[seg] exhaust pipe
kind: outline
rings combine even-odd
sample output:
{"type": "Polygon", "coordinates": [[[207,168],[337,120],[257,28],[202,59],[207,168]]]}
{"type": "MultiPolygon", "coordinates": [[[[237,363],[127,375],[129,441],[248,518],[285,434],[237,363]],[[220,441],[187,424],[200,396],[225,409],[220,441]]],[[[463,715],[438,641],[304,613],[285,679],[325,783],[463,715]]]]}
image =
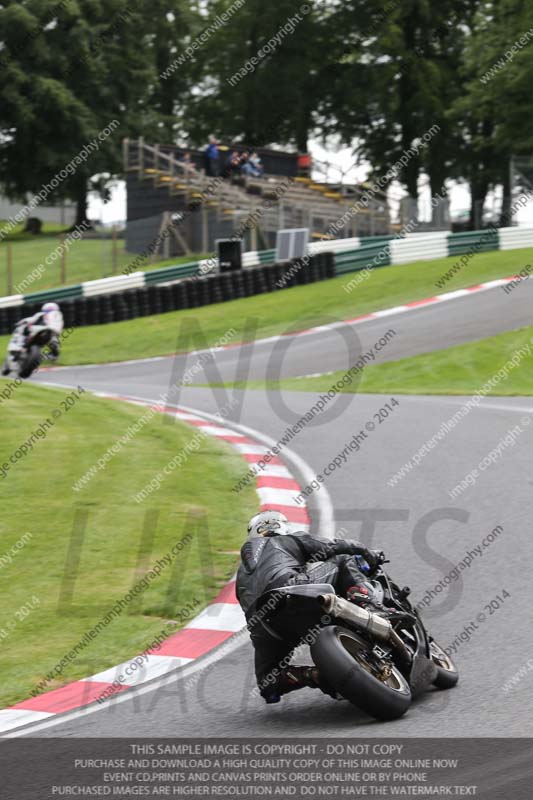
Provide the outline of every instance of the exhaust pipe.
{"type": "Polygon", "coordinates": [[[389,641],[393,638],[391,634],[394,633],[390,622],[377,614],[366,610],[348,601],[333,594],[328,594],[317,597],[319,601],[328,615],[331,615],[351,622],[361,629],[382,640],[389,641]]]}

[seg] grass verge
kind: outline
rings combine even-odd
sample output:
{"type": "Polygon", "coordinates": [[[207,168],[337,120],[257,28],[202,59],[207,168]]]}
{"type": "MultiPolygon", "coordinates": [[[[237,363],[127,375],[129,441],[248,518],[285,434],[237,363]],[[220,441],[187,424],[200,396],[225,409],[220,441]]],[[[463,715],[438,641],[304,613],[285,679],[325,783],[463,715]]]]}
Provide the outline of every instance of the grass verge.
{"type": "MultiPolygon", "coordinates": [[[[1,405],[0,468],[48,417],[55,423],[24,458],[10,464],[6,477],[0,480],[2,508],[0,519],[0,632],[2,655],[0,670],[0,708],[24,700],[65,655],[134,585],[146,578],[152,565],[169,553],[177,541],[192,533],[192,540],[118,615],[46,686],[47,690],[101,671],[143,651],[160,633],[171,634],[188,621],[183,610],[189,601],[198,600],[192,616],[208,603],[233,573],[247,520],[258,508],[254,488],[245,489],[236,497],[231,488],[248,466],[230,446],[208,436],[143,504],[131,499],[190,442],[197,430],[162,414],[152,415],[80,492],[71,488],[128,429],[148,413],[146,408],[96,398],[85,392],[67,412],[61,402],[69,392],[22,385],[1,405]],[[52,416],[55,409],[62,410],[59,419],[52,416]]],[[[0,378],[0,392],[6,383],[0,378]]]]}
{"type": "MultiPolygon", "coordinates": [[[[61,275],[61,238],[63,234],[58,226],[44,226],[43,233],[38,236],[27,234],[21,234],[10,242],[12,260],[14,293],[28,294],[62,286],[61,275]],[[42,270],[35,269],[42,264],[42,270]]],[[[79,283],[111,276],[113,272],[113,243],[111,238],[95,238],[93,239],[70,239],[65,247],[66,278],[65,285],[75,285],[79,283]]],[[[186,256],[151,262],[148,256],[135,268],[143,272],[169,265],[195,261],[205,256],[199,253],[186,256]]],[[[136,254],[124,251],[125,241],[121,238],[116,241],[116,261],[115,274],[119,275],[136,260],[136,254]]],[[[0,242],[0,271],[2,278],[0,285],[0,297],[9,294],[6,276],[7,242],[0,242]]]]}
{"type": "MultiPolygon", "coordinates": [[[[497,396],[510,396],[533,395],[533,327],[527,327],[477,341],[422,355],[365,367],[361,380],[343,389],[343,393],[425,394],[446,395],[471,395],[479,390],[501,369],[515,357],[518,363],[509,369],[507,377],[499,382],[487,394],[497,396]],[[525,355],[519,358],[516,351],[521,351],[525,355]]],[[[275,384],[261,382],[235,383],[235,388],[278,388],[282,390],[320,392],[328,391],[345,373],[340,371],[316,377],[286,378],[275,384]]]]}
{"type": "MultiPolygon", "coordinates": [[[[279,334],[350,317],[434,295],[437,291],[434,284],[458,259],[451,258],[378,268],[350,294],[342,289],[354,276],[354,272],[331,280],[188,311],[180,311],[101,326],[80,329],[74,332],[65,345],[60,364],[65,365],[99,363],[157,356],[214,345],[224,337],[230,328],[234,329],[232,343],[279,334]]],[[[522,269],[530,250],[513,250],[478,254],[447,285],[447,292],[483,281],[512,274],[522,269]]],[[[1,337],[0,352],[7,346],[8,337],[1,337]]]]}

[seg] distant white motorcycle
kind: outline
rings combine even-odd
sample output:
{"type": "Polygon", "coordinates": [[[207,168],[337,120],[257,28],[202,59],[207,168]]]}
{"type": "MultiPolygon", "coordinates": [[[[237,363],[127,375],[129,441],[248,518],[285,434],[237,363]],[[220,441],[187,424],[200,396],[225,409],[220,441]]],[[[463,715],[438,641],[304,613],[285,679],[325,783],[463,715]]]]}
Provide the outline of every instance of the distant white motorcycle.
{"type": "Polygon", "coordinates": [[[33,372],[37,370],[44,358],[43,349],[51,343],[56,333],[54,329],[46,325],[34,324],[18,325],[15,329],[8,345],[6,358],[2,370],[2,375],[6,376],[12,373],[22,379],[29,378],[33,372]]]}
{"type": "Polygon", "coordinates": [[[42,306],[41,310],[32,316],[20,320],[15,327],[7,349],[7,355],[1,373],[6,376],[13,372],[21,379],[29,378],[33,372],[37,369],[44,358],[50,358],[56,360],[59,356],[59,339],[64,327],[63,316],[57,302],[47,302],[42,306]],[[43,348],[48,348],[48,353],[43,353],[43,348]]]}

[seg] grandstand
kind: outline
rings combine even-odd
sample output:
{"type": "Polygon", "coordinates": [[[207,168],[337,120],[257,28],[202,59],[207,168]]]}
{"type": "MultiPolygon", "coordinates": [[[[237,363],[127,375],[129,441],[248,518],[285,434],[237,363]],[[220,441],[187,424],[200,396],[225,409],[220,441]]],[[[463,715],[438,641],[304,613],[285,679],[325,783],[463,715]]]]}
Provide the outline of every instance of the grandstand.
{"type": "MultiPolygon", "coordinates": [[[[312,180],[302,158],[293,153],[257,148],[265,169],[265,177],[257,178],[239,175],[228,178],[211,178],[204,174],[201,151],[190,151],[193,169],[183,162],[184,149],[165,145],[149,145],[141,139],[123,141],[124,172],[127,184],[127,220],[126,249],[133,253],[146,250],[172,218],[177,222],[172,227],[174,236],[164,237],[162,256],[168,257],[195,252],[214,251],[216,239],[240,235],[245,239],[248,250],[268,249],[274,245],[276,233],[281,228],[309,228],[313,239],[381,235],[391,233],[391,226],[387,198],[384,192],[371,194],[366,204],[362,204],[340,231],[330,232],[333,225],[360,200],[368,187],[364,185],[333,184],[312,180]]],[[[242,145],[223,146],[222,156],[233,150],[241,152],[247,149],[242,145]]]]}

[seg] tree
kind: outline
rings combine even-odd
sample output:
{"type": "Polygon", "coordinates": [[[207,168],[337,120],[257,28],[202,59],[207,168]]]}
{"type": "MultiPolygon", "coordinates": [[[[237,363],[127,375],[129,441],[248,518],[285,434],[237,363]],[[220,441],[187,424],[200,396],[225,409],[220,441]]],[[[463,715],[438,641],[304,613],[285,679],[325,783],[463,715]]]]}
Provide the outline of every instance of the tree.
{"type": "Polygon", "coordinates": [[[208,3],[204,29],[208,31],[217,24],[217,29],[209,37],[196,58],[198,88],[188,105],[191,137],[199,143],[211,132],[229,140],[241,140],[252,147],[274,143],[296,146],[302,153],[307,151],[309,136],[313,129],[327,60],[323,57],[327,44],[323,23],[327,11],[311,1],[307,6],[308,13],[291,0],[272,0],[267,4],[259,0],[248,0],[235,12],[235,3],[228,0],[213,0],[208,3]],[[230,13],[230,19],[223,26],[217,23],[224,13],[230,13]]]}
{"type": "Polygon", "coordinates": [[[455,175],[454,155],[457,145],[457,133],[449,116],[450,106],[462,90],[458,77],[458,64],[464,39],[463,22],[472,4],[461,0],[411,0],[404,2],[390,0],[385,5],[377,0],[348,0],[338,11],[336,28],[346,43],[344,52],[337,65],[337,72],[329,100],[330,130],[338,131],[347,143],[356,140],[359,156],[370,162],[375,173],[383,175],[430,130],[436,131],[419,154],[411,155],[401,172],[400,179],[410,195],[417,199],[419,179],[423,170],[428,173],[433,195],[443,192],[446,179],[455,175]]]}
{"type": "Polygon", "coordinates": [[[192,3],[182,0],[152,0],[145,16],[143,24],[146,35],[147,51],[152,54],[154,65],[154,75],[153,84],[149,89],[149,109],[154,118],[156,140],[161,143],[175,143],[177,137],[183,136],[187,132],[188,119],[185,109],[195,78],[195,62],[189,59],[174,67],[194,38],[201,30],[202,23],[201,16],[192,3]]]}
{"type": "Polygon", "coordinates": [[[533,148],[533,135],[529,122],[533,103],[530,89],[533,78],[531,51],[533,44],[533,30],[531,24],[533,5],[532,0],[503,0],[499,3],[485,2],[479,4],[465,48],[462,63],[465,90],[455,103],[452,111],[462,131],[463,143],[461,154],[462,169],[469,181],[471,189],[471,226],[479,225],[480,213],[488,191],[499,185],[503,186],[504,198],[501,223],[509,225],[510,191],[509,168],[511,155],[531,155],[533,148]]]}
{"type": "MultiPolygon", "coordinates": [[[[77,203],[76,225],[86,221],[89,178],[100,173],[113,174],[121,170],[121,139],[126,136],[146,135],[155,137],[162,132],[167,140],[172,136],[173,99],[178,78],[163,86],[156,70],[171,54],[171,43],[181,22],[186,4],[183,0],[156,0],[157,14],[141,0],[108,0],[104,3],[91,0],[29,0],[23,5],[8,1],[0,11],[0,38],[4,43],[5,78],[0,89],[0,181],[9,196],[22,200],[27,192],[36,194],[82,153],[90,149],[90,154],[49,193],[50,200],[69,198],[77,203]]],[[[180,28],[183,38],[188,31],[180,28]]]]}
{"type": "MultiPolygon", "coordinates": [[[[47,2],[22,5],[10,1],[0,12],[0,36],[3,42],[3,80],[0,89],[0,180],[9,196],[23,201],[26,192],[37,192],[65,163],[63,153],[69,153],[71,139],[86,139],[90,126],[91,115],[63,83],[50,77],[48,68],[51,58],[51,48],[48,35],[42,31],[46,25],[58,23],[54,12],[58,4],[47,2]]],[[[55,197],[65,196],[64,186],[51,194],[55,197]]]]}

